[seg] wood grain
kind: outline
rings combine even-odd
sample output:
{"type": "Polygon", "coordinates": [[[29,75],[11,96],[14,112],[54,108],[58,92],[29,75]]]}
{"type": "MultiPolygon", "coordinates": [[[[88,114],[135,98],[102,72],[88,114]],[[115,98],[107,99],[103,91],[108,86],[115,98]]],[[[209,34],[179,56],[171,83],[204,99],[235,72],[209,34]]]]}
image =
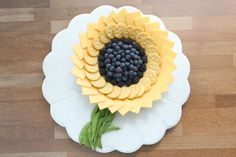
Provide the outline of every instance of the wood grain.
{"type": "Polygon", "coordinates": [[[167,28],[171,30],[181,38],[184,52],[189,58],[191,65],[191,73],[189,78],[191,89],[191,94],[183,109],[181,120],[177,126],[167,131],[166,136],[157,144],[149,146],[144,146],[138,151],[128,156],[142,157],[141,156],[153,157],[157,156],[162,157],[197,157],[201,156],[216,157],[236,157],[236,151],[236,30],[236,0],[183,0],[179,1],[169,0],[132,0],[128,1],[106,0],[89,1],[81,0],[73,0],[69,1],[59,0],[0,0],[0,7],[0,157],[70,157],[81,156],[85,157],[104,156],[122,157],[128,155],[117,152],[106,154],[97,153],[70,140],[64,128],[57,125],[50,116],[49,105],[42,96],[41,85],[44,78],[42,71],[42,63],[44,58],[50,50],[52,40],[57,32],[67,27],[69,21],[78,14],[90,12],[99,5],[108,4],[115,6],[132,5],[139,8],[146,14],[154,14],[162,18],[167,28]]]}

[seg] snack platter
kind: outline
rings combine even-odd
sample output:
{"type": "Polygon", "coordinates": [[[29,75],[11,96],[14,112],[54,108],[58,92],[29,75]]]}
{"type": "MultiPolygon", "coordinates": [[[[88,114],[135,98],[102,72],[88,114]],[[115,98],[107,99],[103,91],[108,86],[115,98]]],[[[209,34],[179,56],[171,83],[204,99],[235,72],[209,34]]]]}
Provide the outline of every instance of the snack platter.
{"type": "Polygon", "coordinates": [[[182,45],[178,36],[166,29],[163,22],[157,17],[153,15],[145,15],[139,10],[133,7],[125,6],[118,9],[111,6],[104,5],[97,8],[89,14],[82,14],[77,16],[72,19],[68,27],[57,34],[52,41],[52,50],[45,58],[43,64],[43,71],[45,75],[45,79],[42,86],[43,95],[50,105],[50,113],[53,119],[61,126],[65,128],[70,138],[77,143],[83,144],[99,152],[106,153],[116,150],[125,153],[130,153],[136,151],[143,145],[149,145],[154,144],[161,140],[164,135],[166,130],[176,125],[181,118],[182,106],[187,100],[190,93],[190,89],[188,78],[190,71],[190,65],[187,58],[182,51],[182,45]],[[107,125],[107,117],[112,117],[107,125]]]}

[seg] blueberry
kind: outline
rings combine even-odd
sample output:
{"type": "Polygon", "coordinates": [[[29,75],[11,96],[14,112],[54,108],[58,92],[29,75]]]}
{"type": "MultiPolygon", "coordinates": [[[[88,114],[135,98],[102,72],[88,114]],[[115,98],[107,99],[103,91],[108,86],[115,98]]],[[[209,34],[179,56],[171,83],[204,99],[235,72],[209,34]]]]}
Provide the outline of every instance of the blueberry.
{"type": "Polygon", "coordinates": [[[130,60],[130,64],[134,64],[134,60],[130,60]]]}
{"type": "Polygon", "coordinates": [[[130,55],[126,55],[125,57],[127,61],[128,59],[128,62],[131,58],[131,56],[130,55]]]}
{"type": "Polygon", "coordinates": [[[133,70],[137,72],[138,70],[138,69],[135,65],[133,69],[133,70]]]}
{"type": "Polygon", "coordinates": [[[121,57],[125,57],[125,53],[123,52],[121,55],[121,57]]]}
{"type": "Polygon", "coordinates": [[[143,64],[143,60],[140,59],[138,60],[139,64],[143,64]]]}
{"type": "Polygon", "coordinates": [[[116,73],[115,77],[119,79],[120,80],[115,79],[118,81],[121,80],[122,76],[122,74],[120,73],[116,73]]]}
{"type": "Polygon", "coordinates": [[[123,44],[123,42],[122,41],[118,41],[117,44],[120,48],[123,44]]]}
{"type": "Polygon", "coordinates": [[[114,51],[110,48],[108,48],[107,51],[107,53],[112,53],[114,51]]]}
{"type": "Polygon", "coordinates": [[[113,77],[113,73],[109,71],[107,72],[107,76],[111,77],[112,75],[113,77]]]}
{"type": "Polygon", "coordinates": [[[113,42],[112,44],[112,48],[115,48],[116,47],[116,43],[113,42]]]}
{"type": "Polygon", "coordinates": [[[117,67],[115,71],[115,72],[119,73],[123,72],[122,71],[121,67],[117,67]]]}
{"type": "Polygon", "coordinates": [[[105,55],[104,55],[105,60],[106,59],[110,56],[106,53],[105,55]]]}
{"type": "Polygon", "coordinates": [[[105,62],[106,64],[111,62],[111,60],[109,58],[105,60],[105,62]]]}
{"type": "Polygon", "coordinates": [[[130,50],[125,50],[126,55],[127,54],[130,54],[130,50]]]}
{"type": "Polygon", "coordinates": [[[128,62],[125,63],[126,67],[130,67],[130,63],[128,62]]]}
{"type": "Polygon", "coordinates": [[[116,43],[120,40],[116,38],[115,38],[111,40],[113,41],[112,42],[116,43]]]}
{"type": "Polygon", "coordinates": [[[119,60],[121,57],[121,55],[116,55],[116,59],[119,60]]]}
{"type": "Polygon", "coordinates": [[[128,45],[124,44],[122,45],[122,49],[126,50],[130,47],[128,45]]]}
{"type": "Polygon", "coordinates": [[[129,71],[129,76],[133,76],[133,71],[129,71]]]}
{"type": "Polygon", "coordinates": [[[109,70],[113,72],[114,70],[115,72],[115,67],[114,66],[110,66],[109,70]]]}
{"type": "Polygon", "coordinates": [[[132,45],[128,45],[128,46],[130,50],[133,46],[132,45]]]}
{"type": "Polygon", "coordinates": [[[133,47],[131,50],[132,53],[135,53],[136,51],[135,47],[134,49],[133,47]]]}
{"type": "Polygon", "coordinates": [[[109,69],[111,65],[112,64],[106,64],[106,69],[109,69]]]}
{"type": "Polygon", "coordinates": [[[133,59],[135,57],[135,53],[131,52],[130,54],[133,59]]]}
{"type": "Polygon", "coordinates": [[[112,53],[116,56],[118,53],[119,52],[115,51],[112,53]]]}
{"type": "Polygon", "coordinates": [[[140,53],[137,49],[135,52],[136,55],[139,55],[140,53]]]}
{"type": "Polygon", "coordinates": [[[134,77],[132,80],[132,81],[134,84],[138,83],[139,79],[138,77],[134,77]]]}
{"type": "Polygon", "coordinates": [[[114,56],[113,54],[109,54],[109,59],[111,59],[112,60],[114,56]]]}
{"type": "Polygon", "coordinates": [[[125,81],[128,79],[126,76],[122,76],[122,80],[125,81]]]}
{"type": "Polygon", "coordinates": [[[121,63],[120,67],[121,66],[123,69],[125,67],[125,63],[121,63]]]}
{"type": "Polygon", "coordinates": [[[135,60],[134,62],[134,66],[135,64],[136,66],[139,64],[138,60],[135,60]]]}
{"type": "Polygon", "coordinates": [[[125,75],[126,77],[129,75],[128,71],[125,71],[124,73],[124,77],[125,75]]]}
{"type": "Polygon", "coordinates": [[[121,47],[117,46],[115,48],[116,51],[120,50],[120,48],[121,47]]]}
{"type": "Polygon", "coordinates": [[[126,62],[126,58],[122,58],[121,60],[124,64],[126,62]]]}
{"type": "Polygon", "coordinates": [[[115,65],[116,59],[117,58],[112,58],[112,63],[114,63],[115,65]]]}
{"type": "Polygon", "coordinates": [[[118,61],[117,60],[115,64],[117,67],[120,66],[121,63],[118,61]]]}

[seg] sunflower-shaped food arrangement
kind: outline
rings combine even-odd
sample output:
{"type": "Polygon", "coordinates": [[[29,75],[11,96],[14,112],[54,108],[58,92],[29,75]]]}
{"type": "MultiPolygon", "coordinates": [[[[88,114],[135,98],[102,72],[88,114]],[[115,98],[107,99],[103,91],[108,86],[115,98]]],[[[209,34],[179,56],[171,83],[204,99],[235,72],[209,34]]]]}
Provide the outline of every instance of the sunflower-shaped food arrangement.
{"type": "Polygon", "coordinates": [[[160,23],[150,21],[150,17],[144,15],[139,11],[127,12],[126,8],[117,12],[113,11],[107,16],[101,16],[96,23],[88,23],[86,32],[79,34],[80,42],[73,47],[75,54],[71,57],[74,64],[72,72],[77,78],[76,83],[82,87],[82,94],[89,97],[90,104],[97,104],[91,115],[91,121],[85,125],[80,134],[80,142],[94,149],[98,147],[102,147],[101,140],[101,135],[105,132],[120,129],[111,124],[115,112],[119,112],[123,116],[129,112],[133,112],[138,113],[142,107],[151,108],[153,101],[161,99],[161,94],[168,90],[168,86],[173,80],[172,72],[175,70],[175,64],[173,63],[176,53],[172,49],[174,42],[168,39],[168,32],[160,29],[160,23]],[[103,123],[109,121],[107,125],[103,123]]]}

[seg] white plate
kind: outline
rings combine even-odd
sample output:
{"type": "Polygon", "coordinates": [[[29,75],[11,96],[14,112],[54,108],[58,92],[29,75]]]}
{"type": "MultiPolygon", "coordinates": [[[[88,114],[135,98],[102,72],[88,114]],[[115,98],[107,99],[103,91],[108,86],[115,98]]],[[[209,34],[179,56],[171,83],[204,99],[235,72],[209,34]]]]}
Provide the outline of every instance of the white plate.
{"type": "MultiPolygon", "coordinates": [[[[130,12],[138,9],[128,6],[122,7],[118,9],[110,6],[100,6],[94,10],[91,14],[82,14],[77,16],[72,19],[67,29],[65,29],[56,35],[52,42],[52,51],[45,57],[43,64],[43,71],[46,77],[42,86],[43,95],[50,105],[50,112],[52,117],[60,126],[65,127],[70,138],[76,142],[78,142],[78,137],[82,128],[90,119],[90,115],[94,105],[89,103],[87,96],[82,96],[80,87],[75,84],[76,77],[70,72],[73,64],[70,59],[73,53],[72,46],[79,42],[79,33],[87,31],[87,23],[92,22],[96,22],[101,15],[108,15],[113,10],[120,10],[121,8],[125,8],[130,12]]],[[[125,153],[130,153],[136,151],[143,145],[149,145],[154,144],[161,140],[165,134],[166,130],[176,125],[180,121],[182,110],[182,106],[186,101],[190,93],[190,87],[187,79],[190,72],[190,65],[187,58],[182,52],[182,47],[181,42],[177,35],[169,31],[169,38],[176,42],[173,50],[178,53],[174,61],[178,68],[173,73],[175,80],[169,85],[168,92],[162,95],[163,99],[159,101],[155,101],[151,109],[142,108],[139,114],[129,113],[123,116],[117,113],[113,123],[121,128],[120,130],[107,133],[102,136],[102,141],[103,149],[97,149],[98,152],[106,153],[116,150],[125,153]]],[[[166,29],[162,21],[157,17],[149,14],[151,21],[160,21],[162,30],[166,30],[166,29]]]]}

